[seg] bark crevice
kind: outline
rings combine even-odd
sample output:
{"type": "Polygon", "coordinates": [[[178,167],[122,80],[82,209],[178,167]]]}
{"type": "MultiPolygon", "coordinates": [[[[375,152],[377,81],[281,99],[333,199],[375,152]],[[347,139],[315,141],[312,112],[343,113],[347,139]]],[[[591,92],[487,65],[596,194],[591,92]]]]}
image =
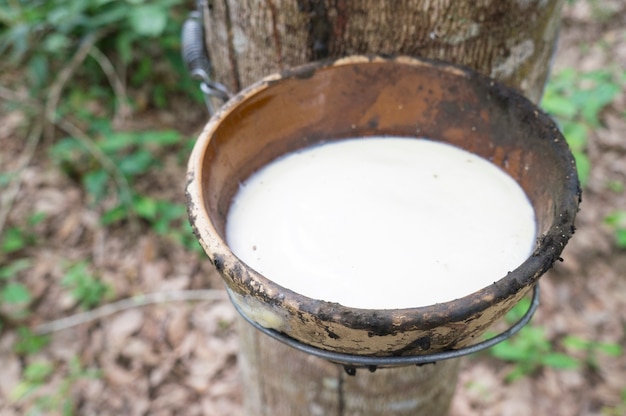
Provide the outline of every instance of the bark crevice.
{"type": "Polygon", "coordinates": [[[238,57],[237,59],[234,43],[234,37],[232,20],[231,12],[229,4],[229,0],[224,0],[225,20],[226,29],[227,33],[227,44],[228,56],[232,74],[235,91],[239,91],[242,87],[240,77],[238,65],[238,57]]]}

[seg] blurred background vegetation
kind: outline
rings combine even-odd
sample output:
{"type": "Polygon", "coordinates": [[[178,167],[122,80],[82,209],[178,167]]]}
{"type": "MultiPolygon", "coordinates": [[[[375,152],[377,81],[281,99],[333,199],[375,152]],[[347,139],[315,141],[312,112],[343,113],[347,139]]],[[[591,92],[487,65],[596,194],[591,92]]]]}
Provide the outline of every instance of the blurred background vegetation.
{"type": "MultiPolygon", "coordinates": [[[[100,210],[103,226],[129,220],[136,229],[138,217],[162,234],[167,234],[193,249],[197,249],[184,218],[185,208],[179,203],[157,199],[137,189],[140,177],[159,166],[164,153],[178,150],[182,164],[192,141],[183,137],[179,130],[163,129],[149,130],[132,127],[131,116],[160,109],[169,110],[174,104],[190,108],[202,108],[203,100],[198,87],[189,77],[180,53],[180,29],[189,11],[196,7],[194,1],[168,0],[147,1],[137,0],[1,0],[0,8],[0,71],[3,75],[2,104],[5,113],[19,107],[31,121],[24,124],[24,135],[35,141],[44,138],[48,154],[66,175],[81,183],[87,193],[91,206],[100,210]]],[[[27,243],[27,229],[11,228],[4,230],[2,243],[3,253],[15,252],[27,243]]],[[[11,182],[12,172],[0,172],[0,183],[11,182]]],[[[5,223],[0,220],[0,232],[5,223]]]]}

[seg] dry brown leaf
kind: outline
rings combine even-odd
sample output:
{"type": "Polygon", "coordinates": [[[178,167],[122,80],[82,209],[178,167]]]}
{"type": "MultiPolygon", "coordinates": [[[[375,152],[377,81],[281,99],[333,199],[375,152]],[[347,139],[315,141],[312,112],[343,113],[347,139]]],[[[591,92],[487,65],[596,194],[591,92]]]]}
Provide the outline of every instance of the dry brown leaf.
{"type": "Polygon", "coordinates": [[[186,414],[192,414],[191,412],[187,413],[189,409],[188,408],[192,403],[191,391],[177,384],[168,383],[163,385],[156,389],[155,393],[155,397],[150,406],[152,412],[157,412],[165,410],[172,410],[179,407],[181,403],[186,403],[185,410],[186,414]]]}
{"type": "Polygon", "coordinates": [[[194,358],[189,361],[186,366],[190,374],[185,378],[185,384],[190,387],[199,394],[203,394],[207,391],[212,379],[217,373],[226,363],[223,356],[215,355],[212,359],[202,358],[194,358]]]}
{"type": "Polygon", "coordinates": [[[173,277],[169,277],[163,280],[160,285],[159,290],[164,292],[171,291],[176,291],[183,290],[188,288],[190,283],[190,276],[180,275],[173,277]]]}
{"type": "Polygon", "coordinates": [[[129,371],[128,369],[124,368],[116,363],[114,357],[103,357],[100,362],[100,367],[103,373],[103,379],[111,386],[126,386],[133,385],[137,380],[139,376],[138,371],[129,371]]]}
{"type": "Polygon", "coordinates": [[[220,302],[212,304],[210,308],[199,304],[195,309],[191,317],[193,326],[199,329],[204,333],[209,334],[217,334],[222,333],[225,328],[232,326],[238,314],[230,302],[220,302]]]}
{"type": "Polygon", "coordinates": [[[164,354],[161,358],[161,360],[155,368],[150,371],[149,376],[149,381],[152,388],[156,387],[162,384],[166,378],[170,375],[177,361],[176,357],[172,354],[164,354]]]}
{"type": "MultiPolygon", "coordinates": [[[[0,127],[0,139],[8,139],[15,134],[16,130],[25,122],[25,117],[24,113],[20,110],[14,110],[4,114],[1,118],[0,127]]],[[[3,156],[0,161],[4,160],[3,156]]],[[[6,166],[4,162],[2,166],[6,166]]]]}
{"type": "Polygon", "coordinates": [[[73,208],[72,210],[66,211],[60,221],[56,237],[59,241],[69,245],[72,245],[76,243],[82,232],[82,216],[80,211],[73,208]]]}
{"type": "Polygon", "coordinates": [[[241,381],[239,372],[236,367],[230,366],[231,367],[226,367],[219,373],[219,377],[215,378],[209,388],[209,394],[214,397],[227,396],[237,398],[240,394],[240,385],[241,381]]]}
{"type": "Polygon", "coordinates": [[[485,413],[486,415],[501,416],[532,416],[535,414],[533,408],[533,402],[534,400],[531,387],[532,380],[524,378],[515,383],[505,387],[505,391],[500,402],[497,411],[493,411],[496,409],[491,408],[485,413]]]}
{"type": "Polygon", "coordinates": [[[180,344],[188,331],[189,331],[189,310],[185,308],[171,308],[169,318],[167,321],[167,340],[171,346],[175,346],[180,344]]]}
{"type": "Polygon", "coordinates": [[[141,265],[139,277],[143,283],[146,292],[150,292],[160,290],[161,286],[165,280],[166,274],[169,268],[168,262],[164,260],[157,260],[153,262],[142,263],[141,265]]]}
{"type": "Polygon", "coordinates": [[[204,397],[201,402],[204,416],[222,416],[226,415],[231,416],[243,416],[243,410],[240,403],[231,401],[227,398],[220,397],[216,398],[212,397],[204,397]]]}
{"type": "Polygon", "coordinates": [[[142,309],[132,309],[120,313],[116,316],[113,317],[107,325],[107,333],[106,340],[109,348],[113,350],[119,350],[127,340],[130,335],[138,331],[143,324],[144,316],[142,309]]]}
{"type": "Polygon", "coordinates": [[[0,405],[4,399],[8,399],[14,389],[18,384],[21,379],[22,367],[19,359],[16,355],[8,353],[0,353],[0,361],[2,368],[2,373],[0,377],[0,405]]]}
{"type": "Polygon", "coordinates": [[[195,349],[198,344],[198,339],[201,338],[200,334],[196,330],[188,332],[181,343],[177,346],[175,348],[173,352],[176,357],[181,360],[186,360],[195,350],[195,349]]]}
{"type": "Polygon", "coordinates": [[[150,344],[140,338],[130,337],[123,345],[120,351],[120,355],[126,359],[138,363],[135,365],[144,367],[148,366],[151,367],[159,364],[161,358],[153,352],[150,344]]]}
{"type": "Polygon", "coordinates": [[[79,346],[85,343],[88,339],[83,328],[72,328],[66,331],[63,331],[52,334],[50,341],[50,356],[61,362],[69,362],[80,354],[79,346]]]}

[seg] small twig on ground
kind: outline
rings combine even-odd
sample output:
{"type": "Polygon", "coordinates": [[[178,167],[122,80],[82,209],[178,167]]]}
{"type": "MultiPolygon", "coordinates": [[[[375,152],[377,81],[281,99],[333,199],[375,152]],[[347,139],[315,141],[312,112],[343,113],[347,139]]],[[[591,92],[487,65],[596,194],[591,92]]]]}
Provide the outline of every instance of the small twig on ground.
{"type": "Polygon", "coordinates": [[[82,324],[101,319],[116,313],[131,309],[159,303],[197,301],[225,301],[228,297],[225,290],[208,289],[206,290],[188,290],[161,292],[139,295],[108,304],[92,310],[80,313],[56,320],[38,325],[33,332],[36,334],[43,335],[68,329],[82,324]]]}
{"type": "Polygon", "coordinates": [[[3,193],[0,205],[0,235],[2,235],[6,220],[18,194],[22,183],[21,176],[22,172],[30,164],[40,139],[42,131],[42,122],[38,120],[32,127],[26,140],[26,144],[17,167],[15,170],[15,176],[11,181],[3,193]]]}
{"type": "Polygon", "coordinates": [[[121,121],[125,120],[131,113],[131,109],[128,103],[129,102],[124,85],[121,78],[118,75],[113,65],[106,55],[103,54],[96,46],[92,46],[88,53],[99,65],[107,77],[116,97],[117,107],[115,112],[113,124],[116,125],[121,121]]]}

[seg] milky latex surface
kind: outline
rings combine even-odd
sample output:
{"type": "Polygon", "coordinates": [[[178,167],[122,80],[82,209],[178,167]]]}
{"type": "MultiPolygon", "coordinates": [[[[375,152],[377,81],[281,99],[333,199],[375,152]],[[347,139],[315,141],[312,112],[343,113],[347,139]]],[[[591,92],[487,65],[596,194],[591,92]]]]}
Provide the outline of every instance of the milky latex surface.
{"type": "Polygon", "coordinates": [[[533,209],[519,185],[501,169],[483,158],[453,146],[423,139],[378,137],[363,139],[350,139],[317,146],[282,157],[257,172],[242,185],[229,211],[226,232],[228,244],[238,257],[269,279],[302,295],[360,308],[389,309],[423,306],[459,298],[492,284],[520,265],[532,250],[535,238],[535,221],[533,209]]]}

